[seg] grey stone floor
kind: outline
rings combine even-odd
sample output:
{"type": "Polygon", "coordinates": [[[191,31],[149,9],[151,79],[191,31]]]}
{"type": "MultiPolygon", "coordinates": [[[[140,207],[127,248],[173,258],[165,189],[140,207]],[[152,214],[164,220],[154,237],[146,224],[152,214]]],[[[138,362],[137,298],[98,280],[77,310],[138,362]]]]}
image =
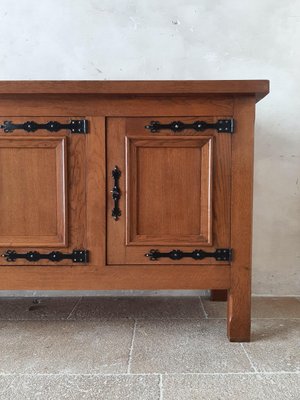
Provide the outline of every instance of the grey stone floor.
{"type": "Polygon", "coordinates": [[[29,399],[50,400],[70,399],[75,400],[95,399],[154,400],[236,400],[269,400],[300,399],[300,298],[253,298],[252,343],[229,343],[226,337],[226,303],[213,303],[203,297],[150,297],[88,298],[18,298],[0,299],[0,400],[25,400],[29,399]]]}

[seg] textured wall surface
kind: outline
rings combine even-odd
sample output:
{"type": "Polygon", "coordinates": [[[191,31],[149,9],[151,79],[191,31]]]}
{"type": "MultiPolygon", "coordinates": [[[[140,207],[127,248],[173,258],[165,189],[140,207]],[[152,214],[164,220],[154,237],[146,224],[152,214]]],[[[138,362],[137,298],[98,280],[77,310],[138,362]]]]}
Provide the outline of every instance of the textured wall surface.
{"type": "Polygon", "coordinates": [[[253,0],[246,2],[238,0],[159,0],[118,0],[1,0],[0,7],[0,79],[6,80],[29,79],[247,79],[271,79],[271,94],[257,105],[255,161],[255,189],[253,267],[254,271],[253,286],[254,294],[296,295],[300,293],[300,67],[300,0],[253,0]]]}

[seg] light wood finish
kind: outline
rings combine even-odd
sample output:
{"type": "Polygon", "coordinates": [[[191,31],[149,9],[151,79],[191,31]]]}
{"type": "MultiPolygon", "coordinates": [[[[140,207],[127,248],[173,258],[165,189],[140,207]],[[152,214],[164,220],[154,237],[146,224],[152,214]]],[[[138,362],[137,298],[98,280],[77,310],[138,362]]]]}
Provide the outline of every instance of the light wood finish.
{"type": "Polygon", "coordinates": [[[40,130],[30,134],[20,130],[7,134],[0,130],[0,254],[9,248],[24,252],[36,250],[42,253],[57,250],[68,252],[80,248],[89,250],[90,260],[85,264],[74,264],[70,259],[55,263],[44,259],[36,263],[20,260],[9,264],[4,258],[0,259],[0,290],[122,290],[212,289],[212,299],[221,299],[228,292],[228,338],[233,341],[250,341],[251,248],[254,103],[268,93],[269,81],[233,81],[47,82],[0,82],[0,124],[5,120],[47,122],[51,120],[66,122],[72,119],[88,119],[90,128],[87,134],[72,134],[65,130],[56,133],[40,130]],[[201,132],[186,130],[175,134],[166,130],[153,134],[143,128],[152,120],[158,120],[162,123],[177,120],[192,122],[199,119],[209,122],[234,117],[236,129],[233,134],[219,133],[212,129],[201,132]],[[219,248],[233,248],[232,262],[223,262],[208,258],[201,261],[185,258],[179,261],[167,259],[152,262],[143,255],[152,248],[166,252],[175,249],[191,251],[197,248],[209,251],[219,248]],[[112,217],[112,179],[111,172],[117,164],[122,173],[120,180],[122,217],[116,222],[112,217]]]}

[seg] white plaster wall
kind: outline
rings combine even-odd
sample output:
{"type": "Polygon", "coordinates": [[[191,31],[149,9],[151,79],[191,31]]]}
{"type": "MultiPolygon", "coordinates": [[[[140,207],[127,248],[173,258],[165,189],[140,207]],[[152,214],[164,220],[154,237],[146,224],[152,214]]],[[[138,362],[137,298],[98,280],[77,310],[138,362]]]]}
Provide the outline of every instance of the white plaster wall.
{"type": "Polygon", "coordinates": [[[254,257],[253,291],[258,294],[295,295],[300,293],[300,78],[300,0],[294,0],[172,0],[118,0],[0,0],[0,80],[35,79],[254,79],[271,79],[271,94],[257,105],[255,160],[254,257]]]}

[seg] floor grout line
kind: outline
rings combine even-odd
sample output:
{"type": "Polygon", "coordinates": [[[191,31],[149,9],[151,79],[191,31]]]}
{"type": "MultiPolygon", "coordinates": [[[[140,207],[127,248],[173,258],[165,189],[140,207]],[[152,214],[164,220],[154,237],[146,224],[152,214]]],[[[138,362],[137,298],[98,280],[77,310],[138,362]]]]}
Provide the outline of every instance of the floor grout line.
{"type": "MultiPolygon", "coordinates": [[[[150,317],[110,317],[88,318],[77,318],[73,320],[77,322],[80,321],[87,321],[91,322],[96,321],[126,321],[133,320],[137,319],[141,321],[177,321],[186,320],[191,321],[214,320],[226,320],[226,317],[205,317],[207,316],[201,317],[153,317],[149,316],[150,317]]],[[[79,303],[79,300],[70,313],[67,318],[48,319],[42,318],[26,318],[22,319],[10,318],[1,318],[0,316],[0,321],[19,322],[31,321],[35,322],[40,321],[47,323],[48,322],[53,322],[58,321],[60,322],[69,320],[76,308],[79,303]]],[[[252,321],[259,320],[273,320],[277,321],[284,320],[282,321],[295,320],[300,320],[300,317],[252,317],[251,319],[252,321]]]]}
{"type": "Polygon", "coordinates": [[[241,346],[250,364],[254,371],[255,372],[259,372],[253,363],[248,353],[245,348],[243,343],[240,343],[241,346]]]}
{"type": "MultiPolygon", "coordinates": [[[[111,298],[128,297],[127,291],[113,291],[112,290],[113,294],[108,294],[107,290],[103,291],[96,291],[96,293],[90,295],[86,293],[82,294],[84,295],[79,294],[83,291],[74,291],[75,293],[70,295],[65,293],[53,294],[53,291],[35,291],[29,295],[11,294],[16,291],[10,290],[0,290],[0,300],[22,299],[32,299],[36,298],[40,299],[59,298],[72,298],[85,297],[86,299],[93,298],[111,298]]],[[[137,291],[140,293],[132,293],[132,291],[129,291],[129,297],[133,298],[144,297],[153,298],[164,297],[168,297],[177,298],[175,297],[185,298],[200,297],[208,299],[210,298],[210,293],[204,293],[199,295],[198,291],[194,293],[196,291],[191,290],[192,294],[188,294],[185,292],[175,290],[176,294],[168,292],[166,295],[166,291],[162,290],[162,291],[155,291],[156,293],[152,293],[148,294],[147,291],[137,291]],[[157,293],[159,292],[164,292],[162,293],[157,293]]],[[[293,298],[300,299],[300,294],[288,294],[284,295],[274,294],[266,294],[252,293],[250,297],[261,298],[277,298],[279,299],[284,298],[293,298]]],[[[154,292],[151,289],[150,292],[154,292]]]]}
{"type": "Polygon", "coordinates": [[[258,294],[252,293],[251,297],[260,298],[258,297],[265,298],[294,298],[298,299],[300,298],[299,294],[297,295],[284,295],[268,294],[258,294]]]}
{"type": "MultiPolygon", "coordinates": [[[[252,322],[254,320],[299,320],[300,318],[300,317],[251,317],[252,322]]],[[[220,320],[225,320],[228,318],[225,316],[223,317],[209,317],[206,319],[213,320],[217,320],[222,319],[220,320]]],[[[203,317],[202,319],[204,319],[203,317]]]]}
{"type": "Polygon", "coordinates": [[[131,370],[132,355],[133,351],[135,337],[137,324],[137,320],[134,320],[133,332],[132,337],[130,349],[129,353],[128,362],[127,370],[127,374],[130,374],[131,370]]]}
{"type": "Polygon", "coordinates": [[[159,385],[160,395],[159,400],[163,400],[163,376],[161,373],[159,376],[159,385]]]}
{"type": "Polygon", "coordinates": [[[231,372],[183,372],[161,373],[157,372],[149,373],[89,373],[27,373],[0,373],[0,377],[10,376],[11,377],[34,376],[50,376],[61,377],[66,376],[75,377],[79,376],[88,377],[96,376],[111,377],[145,376],[156,376],[160,377],[169,376],[213,376],[236,375],[296,375],[300,375],[300,370],[295,371],[263,371],[231,372]]]}
{"type": "Polygon", "coordinates": [[[15,383],[17,377],[15,375],[14,377],[7,385],[4,389],[3,391],[2,388],[0,394],[4,394],[7,393],[10,388],[15,385],[16,381],[15,383]]]}
{"type": "Polygon", "coordinates": [[[300,317],[273,317],[275,318],[269,317],[253,317],[250,319],[255,320],[299,320],[300,318],[300,317]]]}
{"type": "Polygon", "coordinates": [[[72,315],[80,302],[81,302],[82,298],[81,296],[76,302],[67,318],[65,319],[68,320],[69,320],[72,315]]]}
{"type": "Polygon", "coordinates": [[[204,315],[205,319],[208,319],[208,315],[204,307],[204,304],[203,304],[201,296],[199,296],[200,305],[201,305],[204,315]]]}

